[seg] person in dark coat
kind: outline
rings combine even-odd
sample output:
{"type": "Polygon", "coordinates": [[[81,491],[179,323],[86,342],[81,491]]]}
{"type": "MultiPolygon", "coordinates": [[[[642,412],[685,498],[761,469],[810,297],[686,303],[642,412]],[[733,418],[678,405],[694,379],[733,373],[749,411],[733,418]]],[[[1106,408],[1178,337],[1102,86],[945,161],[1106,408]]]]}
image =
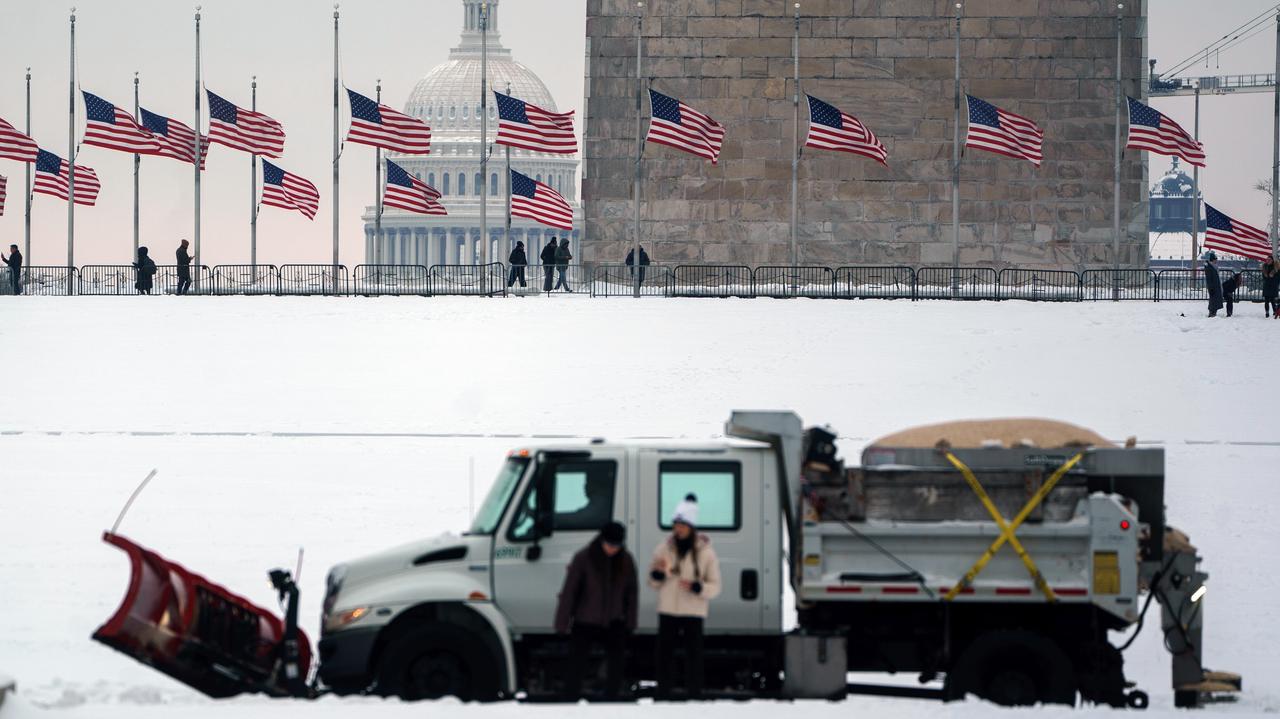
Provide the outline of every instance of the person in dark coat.
{"type": "Polygon", "coordinates": [[[136,278],[135,287],[140,294],[150,294],[153,283],[153,277],[156,272],[156,266],[153,260],[149,256],[149,251],[147,247],[138,247],[137,261],[132,264],[136,271],[136,278]]]}
{"type": "MultiPolygon", "coordinates": [[[[639,250],[640,255],[638,283],[643,284],[646,273],[646,267],[651,264],[650,259],[642,246],[639,250]]],[[[633,267],[635,250],[629,250],[624,263],[630,268],[630,275],[635,276],[636,269],[633,267]]]]}
{"type": "Polygon", "coordinates": [[[1226,316],[1231,317],[1233,313],[1233,305],[1235,301],[1234,293],[1243,285],[1244,276],[1239,272],[1232,272],[1232,274],[1222,285],[1222,293],[1226,308],[1226,316]]]}
{"type": "Polygon", "coordinates": [[[182,239],[179,247],[176,252],[177,272],[178,281],[176,294],[181,295],[186,294],[190,287],[191,283],[190,267],[192,258],[188,252],[189,240],[182,239]]]}
{"type": "Polygon", "coordinates": [[[556,261],[556,256],[558,247],[556,237],[551,237],[547,244],[540,253],[539,258],[544,270],[544,292],[552,292],[553,278],[556,261]]]}
{"type": "Polygon", "coordinates": [[[516,245],[511,252],[508,260],[510,265],[510,269],[507,286],[509,289],[518,278],[521,288],[526,287],[525,269],[528,264],[523,241],[517,241],[516,245]]]}
{"type": "Polygon", "coordinates": [[[1265,317],[1280,319],[1280,258],[1274,257],[1262,265],[1262,289],[1265,317]]]}
{"type": "Polygon", "coordinates": [[[561,240],[555,254],[555,262],[558,275],[555,289],[563,288],[566,292],[573,293],[566,277],[567,268],[573,258],[569,246],[569,238],[561,238],[561,240]]]}
{"type": "Polygon", "coordinates": [[[1203,259],[1205,260],[1204,271],[1205,282],[1209,297],[1208,306],[1209,313],[1208,318],[1216,317],[1217,311],[1223,307],[1222,286],[1216,263],[1216,254],[1211,251],[1204,255],[1203,259]]]}
{"type": "Polygon", "coordinates": [[[10,244],[10,255],[6,258],[0,253],[0,260],[9,267],[11,288],[14,295],[22,295],[22,290],[21,273],[23,257],[16,244],[10,244]]]}
{"type": "Polygon", "coordinates": [[[635,559],[625,548],[625,526],[611,520],[587,547],[576,553],[568,566],[558,601],[555,617],[556,633],[570,636],[570,658],[565,677],[565,694],[573,700],[581,696],[583,679],[593,643],[603,645],[606,657],[606,676],[604,698],[619,699],[624,677],[627,636],[636,630],[637,621],[638,583],[635,559]]]}

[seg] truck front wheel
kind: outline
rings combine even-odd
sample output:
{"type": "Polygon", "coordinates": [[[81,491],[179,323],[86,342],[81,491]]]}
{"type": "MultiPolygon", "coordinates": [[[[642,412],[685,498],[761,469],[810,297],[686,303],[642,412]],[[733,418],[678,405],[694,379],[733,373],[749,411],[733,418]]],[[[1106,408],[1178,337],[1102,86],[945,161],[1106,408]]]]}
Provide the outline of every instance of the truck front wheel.
{"type": "Polygon", "coordinates": [[[496,671],[486,663],[482,650],[478,649],[474,640],[458,629],[445,625],[423,625],[410,630],[388,645],[380,662],[376,687],[379,694],[399,696],[406,700],[434,699],[452,695],[464,701],[486,701],[495,699],[498,694],[496,671]]]}
{"type": "Polygon", "coordinates": [[[972,694],[1004,706],[1024,706],[1038,703],[1074,705],[1076,696],[1074,673],[1069,657],[1050,639],[1030,631],[992,631],[979,637],[964,650],[947,676],[945,692],[949,700],[963,699],[966,694],[972,694]]]}

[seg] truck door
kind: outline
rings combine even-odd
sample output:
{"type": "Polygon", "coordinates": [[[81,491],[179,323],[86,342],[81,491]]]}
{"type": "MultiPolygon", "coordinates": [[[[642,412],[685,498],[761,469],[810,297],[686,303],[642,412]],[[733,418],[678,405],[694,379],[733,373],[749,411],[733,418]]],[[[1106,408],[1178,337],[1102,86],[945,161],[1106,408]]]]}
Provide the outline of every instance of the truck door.
{"type": "MultiPolygon", "coordinates": [[[[760,452],[731,450],[712,453],[677,453],[647,449],[640,453],[639,474],[635,486],[637,515],[633,548],[641,575],[640,628],[656,631],[656,592],[644,583],[649,573],[653,554],[659,543],[667,540],[671,530],[671,520],[676,504],[688,494],[696,494],[699,508],[699,532],[708,536],[720,562],[722,593],[711,601],[706,631],[717,633],[762,632],[764,614],[762,592],[767,586],[764,572],[766,561],[762,556],[765,532],[761,501],[762,461],[760,452]]],[[[776,599],[769,602],[776,612],[776,599]]],[[[777,556],[768,561],[778,563],[777,556]]]]}
{"type": "Polygon", "coordinates": [[[621,451],[603,449],[590,452],[540,453],[531,479],[521,491],[494,539],[494,599],[511,624],[513,631],[525,633],[551,633],[558,594],[572,556],[592,540],[604,524],[614,519],[625,522],[627,494],[621,451]]]}

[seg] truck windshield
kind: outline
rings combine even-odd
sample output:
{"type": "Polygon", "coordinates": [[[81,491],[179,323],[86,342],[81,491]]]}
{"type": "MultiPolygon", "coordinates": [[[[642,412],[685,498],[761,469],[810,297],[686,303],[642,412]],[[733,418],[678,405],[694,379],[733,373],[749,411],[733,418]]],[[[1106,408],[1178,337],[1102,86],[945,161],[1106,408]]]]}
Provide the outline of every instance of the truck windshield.
{"type": "Polygon", "coordinates": [[[529,461],[526,457],[509,457],[499,473],[474,519],[468,534],[493,534],[507,505],[529,461]]]}

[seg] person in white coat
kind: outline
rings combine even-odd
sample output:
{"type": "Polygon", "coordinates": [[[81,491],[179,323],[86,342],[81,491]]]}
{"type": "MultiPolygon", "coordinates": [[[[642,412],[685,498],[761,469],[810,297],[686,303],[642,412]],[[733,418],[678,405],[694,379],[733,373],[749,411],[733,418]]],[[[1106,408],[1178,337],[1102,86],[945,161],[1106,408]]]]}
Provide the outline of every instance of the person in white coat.
{"type": "Polygon", "coordinates": [[[698,506],[696,496],[690,493],[676,506],[672,520],[672,533],[655,548],[650,568],[648,584],[658,592],[657,698],[661,700],[673,698],[673,684],[672,671],[677,649],[684,649],[684,688],[689,699],[700,699],[703,687],[703,631],[711,600],[721,592],[721,579],[718,559],[708,537],[697,532],[698,506]]]}

